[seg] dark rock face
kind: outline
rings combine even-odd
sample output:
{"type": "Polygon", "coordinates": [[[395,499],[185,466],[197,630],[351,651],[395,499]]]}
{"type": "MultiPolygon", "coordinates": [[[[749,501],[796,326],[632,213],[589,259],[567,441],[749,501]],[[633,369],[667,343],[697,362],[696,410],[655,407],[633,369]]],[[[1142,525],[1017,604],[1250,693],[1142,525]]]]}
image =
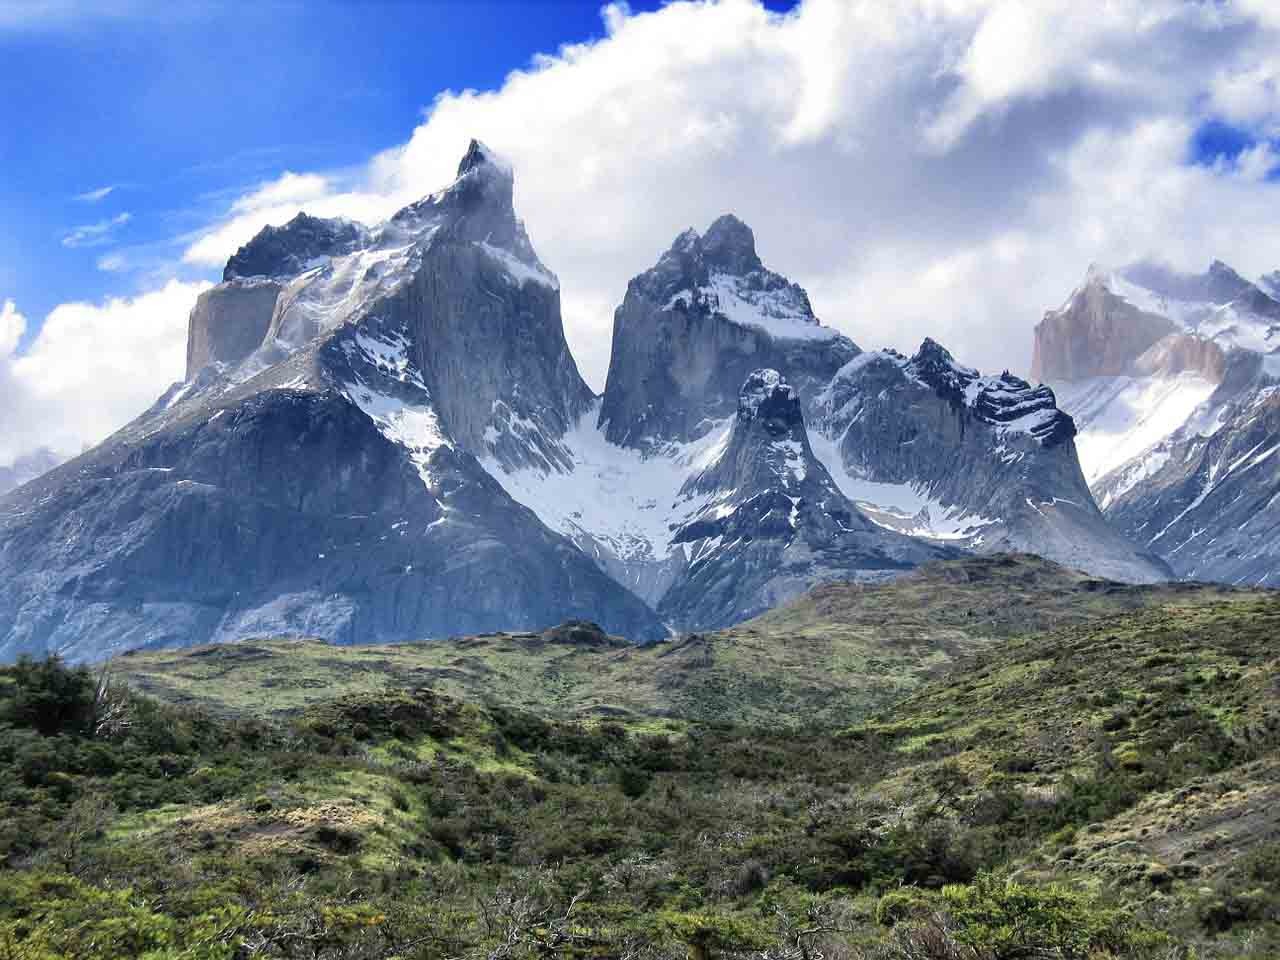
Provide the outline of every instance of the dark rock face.
{"type": "MultiPolygon", "coordinates": [[[[1012,551],[1033,552],[1069,566],[1114,579],[1139,582],[1163,579],[1169,572],[1159,560],[1142,552],[1109,525],[1099,511],[1084,480],[1073,444],[1074,423],[1056,407],[1051,389],[1033,386],[1007,373],[986,377],[958,364],[937,344],[927,340],[912,358],[888,352],[861,356],[838,375],[820,400],[819,431],[836,440],[839,458],[848,474],[871,482],[911,487],[962,520],[948,535],[958,545],[984,552],[1012,551]]],[[[899,529],[927,529],[938,517],[904,517],[899,529]]],[[[892,515],[876,515],[881,522],[894,523],[892,515]]]]}
{"type": "Polygon", "coordinates": [[[186,379],[191,380],[207,365],[216,363],[235,367],[261,346],[268,332],[283,285],[276,281],[263,278],[230,280],[200,295],[189,319],[186,379]]]}
{"type": "Polygon", "coordinates": [[[741,388],[736,415],[728,443],[718,459],[686,483],[688,492],[714,495],[706,506],[676,532],[675,542],[688,545],[691,561],[687,570],[662,599],[659,610],[671,622],[707,629],[730,625],[794,597],[826,579],[876,579],[899,574],[926,561],[959,554],[875,526],[839,490],[810,448],[800,398],[776,370],[764,369],[751,373],[741,388]]]}
{"type": "Polygon", "coordinates": [[[1047,312],[1036,328],[1031,375],[1037,381],[1078,380],[1090,377],[1120,375],[1132,372],[1135,361],[1158,341],[1177,330],[1167,317],[1141,310],[1108,289],[1103,274],[1092,271],[1085,283],[1061,310],[1047,312]]]}
{"type": "Polygon", "coordinates": [[[322,219],[299,213],[294,219],[279,227],[267,226],[231,257],[224,271],[224,282],[244,277],[282,278],[297,275],[318,258],[345,255],[368,243],[368,232],[363,226],[343,219],[322,219]]]}
{"type": "Polygon", "coordinates": [[[618,591],[585,557],[506,497],[472,457],[442,448],[431,457],[432,487],[426,487],[405,450],[388,441],[358,409],[337,394],[274,390],[253,395],[206,418],[189,420],[139,447],[121,443],[79,458],[38,483],[29,497],[0,504],[0,567],[6,572],[0,592],[0,655],[57,650],[81,660],[141,645],[182,645],[254,635],[304,633],[343,642],[389,641],[504,628],[535,629],[569,614],[583,616],[607,609],[617,629],[642,638],[662,634],[642,604],[618,591]]]}
{"type": "Polygon", "coordinates": [[[562,332],[559,288],[534,280],[514,283],[504,264],[473,243],[436,239],[410,282],[378,305],[383,328],[402,331],[446,430],[462,448],[481,456],[491,453],[504,464],[561,462],[565,455],[557,440],[595,399],[579,373],[562,332]]]}
{"type": "Polygon", "coordinates": [[[761,265],[750,228],[733,216],[723,216],[701,236],[691,230],[681,234],[653,268],[633,279],[615,316],[611,361],[600,417],[609,442],[641,448],[666,441],[683,442],[701,436],[713,422],[734,415],[739,388],[751,371],[764,367],[780,370],[804,396],[814,396],[841,366],[860,352],[850,340],[820,325],[803,289],[761,265]]]}

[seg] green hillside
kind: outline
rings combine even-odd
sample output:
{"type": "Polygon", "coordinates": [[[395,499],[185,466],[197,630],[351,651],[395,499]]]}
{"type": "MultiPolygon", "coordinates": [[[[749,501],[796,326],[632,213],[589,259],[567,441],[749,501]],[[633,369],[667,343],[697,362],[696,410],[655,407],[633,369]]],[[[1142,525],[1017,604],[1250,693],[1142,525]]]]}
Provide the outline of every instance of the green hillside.
{"type": "Polygon", "coordinates": [[[559,717],[662,717],[777,726],[848,723],[898,699],[966,657],[1007,638],[1186,597],[1237,596],[1219,587],[1178,585],[1135,587],[1099,581],[1032,556],[1000,556],[934,564],[898,581],[874,586],[840,583],[823,586],[795,602],[727,631],[692,635],[651,647],[637,647],[584,630],[549,631],[545,634],[501,634],[398,646],[338,647],[316,641],[282,640],[128,654],[112,667],[130,685],[173,703],[200,705],[220,715],[285,715],[334,697],[429,685],[433,690],[476,702],[506,705],[559,717]]]}
{"type": "Polygon", "coordinates": [[[875,590],[833,585],[732,631],[637,651],[584,630],[361,650],[290,641],[133,655],[117,662],[118,683],[99,694],[95,675],[29,662],[0,673],[0,957],[302,958],[705,957],[888,960],[1275,958],[1280,942],[1280,596],[1199,588],[1130,588],[1098,583],[1024,557],[936,566],[875,590]]]}

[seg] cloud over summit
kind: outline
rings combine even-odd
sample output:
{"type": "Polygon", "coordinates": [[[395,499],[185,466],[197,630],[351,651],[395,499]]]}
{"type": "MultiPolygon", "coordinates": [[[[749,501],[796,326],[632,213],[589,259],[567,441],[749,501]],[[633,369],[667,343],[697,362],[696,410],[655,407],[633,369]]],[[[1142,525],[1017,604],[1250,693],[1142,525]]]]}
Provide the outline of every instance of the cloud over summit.
{"type": "Polygon", "coordinates": [[[1218,169],[1190,163],[1189,144],[1198,124],[1219,114],[1263,128],[1277,122],[1278,101],[1240,92],[1279,68],[1280,24],[1265,4],[1213,5],[1156,0],[1111,3],[1085,17],[1069,0],[906,0],[896,3],[807,0],[790,15],[774,15],[750,0],[676,4],[636,16],[617,4],[604,9],[605,38],[565,47],[510,75],[499,91],[442,93],[406,144],[380,154],[348,182],[290,173],[241,200],[186,252],[188,261],[215,267],[265,223],[281,223],[298,211],[374,220],[447,182],[469,136],[479,136],[512,160],[517,172],[517,203],[542,258],[561,277],[568,334],[589,379],[602,384],[613,309],[631,276],[650,265],[680,230],[732,209],[754,227],[765,260],[809,289],[819,316],[865,345],[912,347],[927,334],[942,339],[967,361],[990,367],[1026,368],[1035,319],[1069,293],[1090,261],[1156,256],[1199,269],[1216,255],[1251,273],[1273,268],[1280,257],[1280,193],[1265,177],[1274,159],[1265,147],[1218,169]]]}

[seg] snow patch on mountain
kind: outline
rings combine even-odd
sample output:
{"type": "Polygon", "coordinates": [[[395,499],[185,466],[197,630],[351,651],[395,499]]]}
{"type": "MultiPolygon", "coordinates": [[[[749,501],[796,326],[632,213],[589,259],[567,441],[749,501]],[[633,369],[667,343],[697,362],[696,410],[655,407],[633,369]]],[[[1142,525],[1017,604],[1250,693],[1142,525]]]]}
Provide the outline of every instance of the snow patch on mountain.
{"type": "Polygon", "coordinates": [[[529,264],[519,259],[507,251],[486,242],[482,242],[477,245],[484,253],[499,264],[505,270],[507,275],[517,286],[527,282],[537,283],[552,290],[559,290],[558,278],[539,263],[529,264]]]}
{"type": "Polygon", "coordinates": [[[868,518],[879,526],[912,536],[932,540],[981,545],[981,529],[1001,522],[1000,518],[984,517],[956,505],[946,505],[930,495],[921,484],[878,482],[854,475],[844,464],[840,451],[842,437],[833,439],[817,429],[809,433],[810,446],[815,456],[831,476],[841,493],[857,505],[868,518]]]}
{"type": "MultiPolygon", "coordinates": [[[[1053,388],[1059,407],[1074,418],[1078,431],[1076,445],[1082,469],[1090,484],[1130,461],[1145,454],[1180,428],[1214,392],[1217,385],[1195,372],[1185,372],[1171,377],[1095,377],[1079,381],[1055,383],[1053,388]]],[[[1132,474],[1132,485],[1150,472],[1149,466],[1132,474]]]]}
{"type": "Polygon", "coordinates": [[[647,453],[610,443],[598,423],[599,401],[595,402],[561,439],[574,464],[569,472],[530,467],[508,472],[492,459],[483,464],[514,500],[532,509],[544,524],[578,542],[593,541],[605,546],[622,561],[658,561],[673,555],[672,534],[687,520],[719,499],[715,494],[681,493],[687,479],[715,463],[726,449],[730,434],[730,422],[719,424],[700,439],[687,444],[668,444],[647,453]]]}
{"type": "Polygon", "coordinates": [[[750,276],[742,277],[721,273],[712,273],[706,286],[697,289],[698,294],[705,298],[712,310],[735,324],[760,329],[778,339],[791,340],[829,340],[839,336],[837,331],[820,325],[792,288],[758,289],[753,287],[750,276]]]}
{"type": "Polygon", "coordinates": [[[374,422],[380,433],[392,442],[405,448],[424,482],[430,488],[433,482],[428,466],[432,454],[439,448],[452,446],[431,401],[429,392],[420,374],[411,365],[408,342],[401,334],[386,334],[378,338],[362,330],[342,345],[349,357],[362,359],[376,371],[375,376],[364,376],[358,363],[351,365],[357,381],[341,385],[340,391],[374,422]],[[408,388],[405,392],[416,399],[394,395],[378,382],[384,378],[408,388]]]}

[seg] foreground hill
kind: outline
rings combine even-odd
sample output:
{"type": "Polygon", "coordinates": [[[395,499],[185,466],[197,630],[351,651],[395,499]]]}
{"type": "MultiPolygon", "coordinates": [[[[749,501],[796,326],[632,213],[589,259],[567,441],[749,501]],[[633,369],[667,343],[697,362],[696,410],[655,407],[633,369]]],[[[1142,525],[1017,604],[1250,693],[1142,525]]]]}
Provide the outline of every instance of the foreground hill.
{"type": "MultiPolygon", "coordinates": [[[[932,680],[922,665],[911,693],[868,717],[860,692],[803,729],[797,705],[758,699],[747,723],[702,722],[689,714],[731,720],[695,700],[714,687],[635,681],[629,716],[575,720],[600,665],[625,654],[634,676],[661,666],[663,649],[625,650],[580,627],[553,636],[465,640],[454,651],[491,667],[438,681],[411,661],[425,646],[360,652],[311,644],[216,647],[122,659],[132,682],[187,705],[173,706],[47,662],[0,669],[0,947],[17,957],[143,956],[168,959],[416,957],[819,957],[894,960],[1272,958],[1280,947],[1280,821],[1275,810],[1280,766],[1280,598],[1266,593],[1114,588],[1021,558],[925,570],[898,592],[825,590],[749,626],[772,634],[770,648],[803,649],[823,618],[835,650],[867,649],[876,625],[898,641],[930,628],[986,648],[932,680]],[[510,678],[578,651],[586,660],[562,698],[539,713],[502,705],[532,696],[510,678]],[[189,705],[198,698],[235,720],[189,705]]],[[[745,690],[781,666],[756,663],[758,649],[720,659],[751,636],[735,630],[711,639],[713,669],[745,690]]],[[[857,669],[826,660],[841,681],[807,693],[806,705],[856,683],[857,669]]],[[[786,680],[798,691],[822,664],[816,655],[786,680]]],[[[666,657],[692,657],[693,642],[665,646],[666,657]]],[[[597,682],[621,690],[621,670],[597,682]]]]}
{"type": "Polygon", "coordinates": [[[115,661],[113,669],[133,686],[172,702],[197,704],[222,715],[281,716],[336,696],[426,685],[454,696],[570,717],[586,715],[629,717],[655,716],[792,726],[819,723],[846,723],[896,699],[963,658],[1006,638],[1187,597],[1229,596],[1223,588],[1178,584],[1135,586],[1102,581],[1029,555],[1000,555],[930,564],[899,580],[877,585],[838,583],[821,586],[794,602],[734,628],[636,648],[589,625],[540,633],[493,634],[440,642],[369,647],[340,647],[309,640],[254,641],[236,645],[132,653],[115,661]]]}

